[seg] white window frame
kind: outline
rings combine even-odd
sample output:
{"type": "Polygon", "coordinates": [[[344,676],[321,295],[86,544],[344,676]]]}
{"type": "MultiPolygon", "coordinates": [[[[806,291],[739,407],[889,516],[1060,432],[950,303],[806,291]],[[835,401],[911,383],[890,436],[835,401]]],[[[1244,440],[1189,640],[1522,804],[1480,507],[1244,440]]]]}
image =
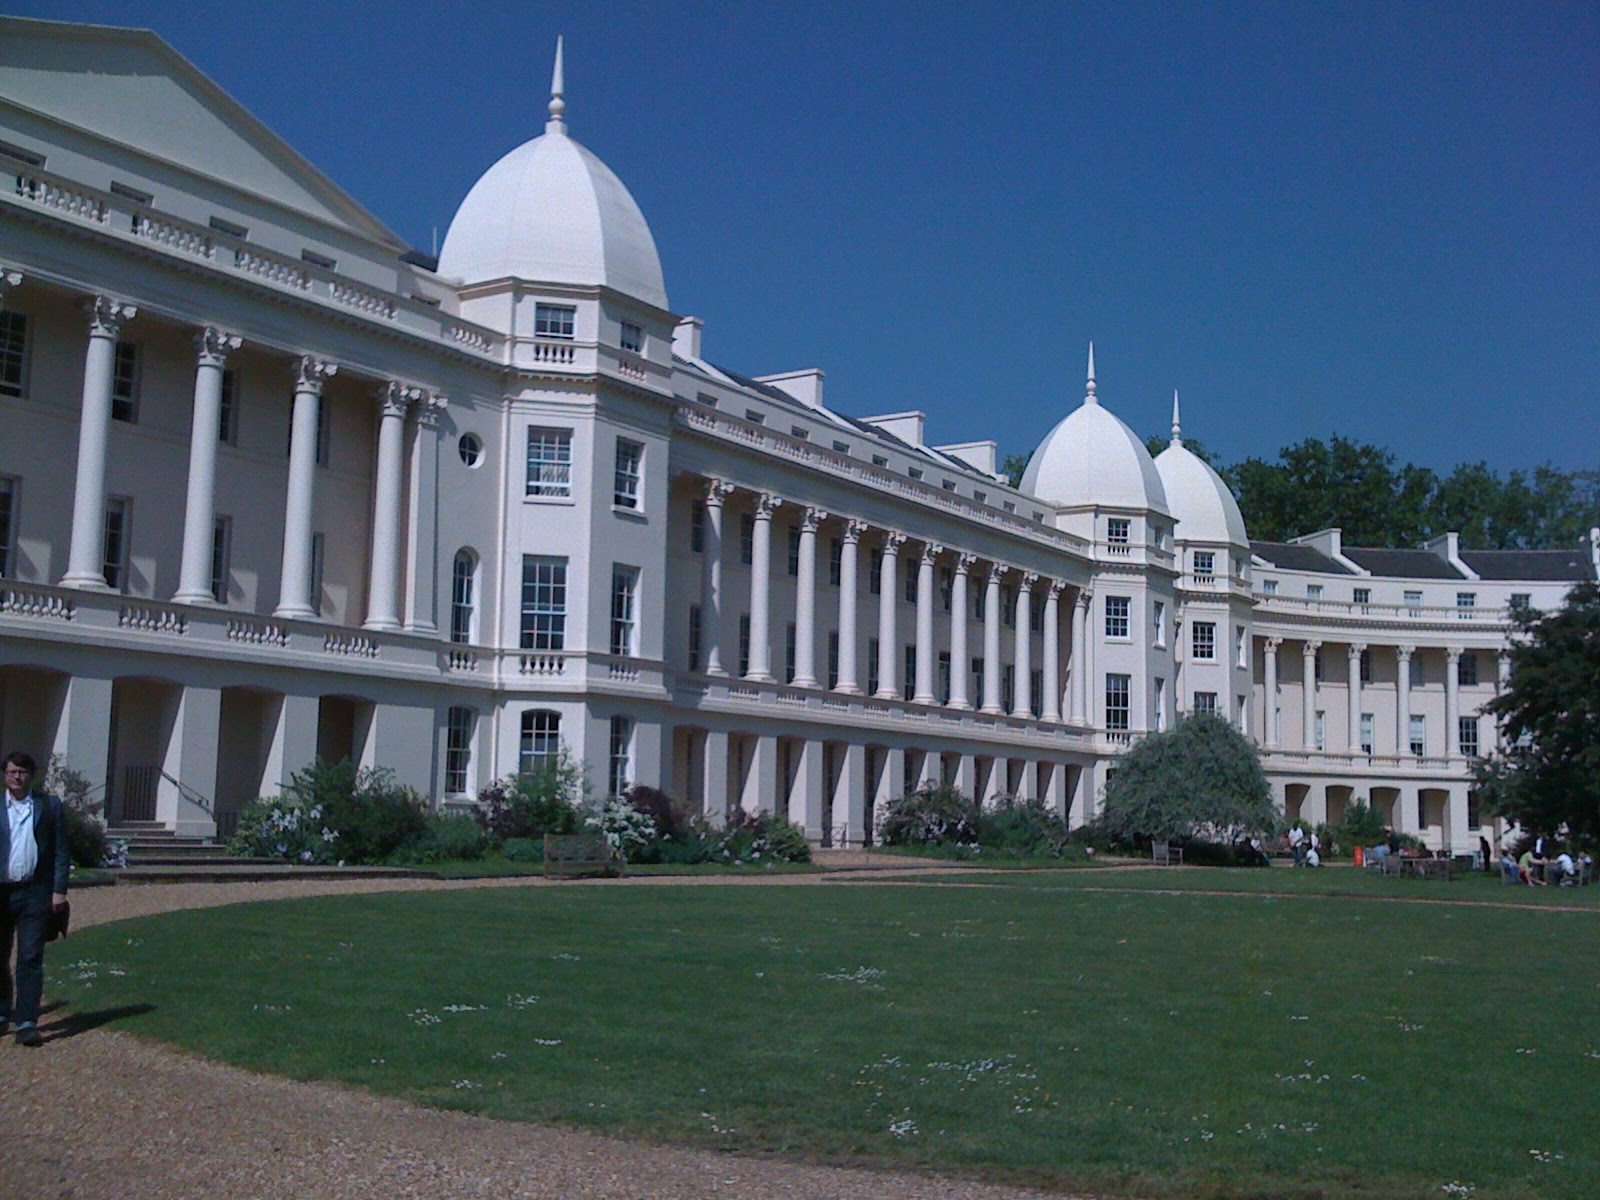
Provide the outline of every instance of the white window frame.
{"type": "Polygon", "coordinates": [[[1129,729],[1131,713],[1131,675],[1116,673],[1108,673],[1105,677],[1105,728],[1112,732],[1124,732],[1129,729]]]}
{"type": "Polygon", "coordinates": [[[1131,536],[1132,522],[1130,518],[1111,517],[1107,519],[1107,543],[1111,545],[1119,545],[1126,546],[1131,544],[1131,536]]]}
{"type": "Polygon", "coordinates": [[[21,482],[20,478],[11,476],[0,476],[0,578],[14,578],[16,570],[17,532],[19,521],[21,482]]]}
{"type": "Polygon", "coordinates": [[[1163,600],[1154,600],[1152,607],[1153,635],[1153,645],[1157,647],[1166,647],[1166,606],[1163,600]]]}
{"type": "Polygon", "coordinates": [[[524,555],[519,615],[519,645],[520,649],[547,652],[565,651],[565,627],[567,611],[568,559],[564,556],[524,555]]]}
{"type": "Polygon", "coordinates": [[[1107,640],[1118,641],[1127,641],[1131,636],[1131,597],[1107,595],[1105,599],[1104,610],[1104,633],[1107,640]]]}
{"type": "Polygon", "coordinates": [[[1191,633],[1191,658],[1197,662],[1216,662],[1216,623],[1208,621],[1195,621],[1190,623],[1191,633]]]}
{"type": "Polygon", "coordinates": [[[639,355],[644,354],[645,336],[642,326],[632,322],[622,321],[619,327],[619,345],[622,350],[639,355]]]}
{"type": "Polygon", "coordinates": [[[615,508],[631,511],[640,511],[643,507],[643,492],[645,447],[643,443],[620,437],[616,440],[614,465],[613,504],[615,508]]]}
{"type": "Polygon", "coordinates": [[[1426,714],[1411,713],[1409,717],[1408,732],[1408,747],[1412,755],[1420,757],[1426,755],[1427,736],[1426,729],[1426,714]]]}
{"type": "Polygon", "coordinates": [[[561,715],[557,710],[543,709],[524,709],[520,718],[519,772],[523,774],[535,774],[559,761],[561,715]]]}
{"type": "Polygon", "coordinates": [[[102,548],[101,563],[103,576],[108,587],[115,591],[126,592],[128,584],[133,503],[131,498],[123,496],[107,496],[102,520],[102,548]]]}
{"type": "Polygon", "coordinates": [[[218,438],[220,444],[236,447],[238,443],[239,407],[239,380],[235,368],[224,368],[221,377],[218,438]]]}
{"type": "Polygon", "coordinates": [[[30,330],[27,314],[0,309],[0,396],[23,398],[28,395],[30,367],[30,330]]]}
{"type": "Polygon", "coordinates": [[[321,616],[323,611],[323,594],[325,581],[326,537],[324,533],[316,532],[312,536],[310,548],[309,579],[310,604],[314,614],[321,616]]]}
{"type": "Polygon", "coordinates": [[[119,340],[115,343],[113,371],[111,419],[129,424],[137,424],[139,419],[143,354],[139,343],[128,340],[119,340]]]}
{"type": "Polygon", "coordinates": [[[553,426],[529,426],[527,432],[525,499],[571,499],[573,478],[573,430],[569,427],[553,426]]]}
{"type": "Polygon", "coordinates": [[[1218,693],[1210,691],[1196,691],[1194,695],[1194,711],[1196,715],[1206,714],[1211,715],[1217,715],[1219,698],[1218,693]]]}
{"type": "Polygon", "coordinates": [[[459,548],[452,561],[450,620],[448,632],[449,640],[454,644],[473,644],[476,640],[476,598],[479,558],[470,548],[459,548]]]}
{"type": "Polygon", "coordinates": [[[614,564],[612,575],[609,653],[630,658],[637,656],[637,597],[640,573],[639,568],[621,564],[614,564]]]}
{"type": "Polygon", "coordinates": [[[218,514],[214,516],[209,571],[209,583],[211,596],[218,605],[226,605],[231,579],[232,516],[218,514]]]}
{"type": "Polygon", "coordinates": [[[619,796],[627,789],[631,781],[631,762],[635,723],[629,716],[615,715],[610,718],[608,768],[608,796],[619,796]]]}
{"type": "Polygon", "coordinates": [[[1214,551],[1195,550],[1193,554],[1193,573],[1196,579],[1210,579],[1215,577],[1215,566],[1216,556],[1214,551]]]}
{"type": "Polygon", "coordinates": [[[575,338],[576,306],[541,302],[535,302],[535,336],[569,341],[575,338]]]}
{"type": "Polygon", "coordinates": [[[452,706],[447,708],[443,790],[446,795],[461,796],[471,795],[471,781],[470,776],[473,745],[478,713],[468,706],[452,706]]]}

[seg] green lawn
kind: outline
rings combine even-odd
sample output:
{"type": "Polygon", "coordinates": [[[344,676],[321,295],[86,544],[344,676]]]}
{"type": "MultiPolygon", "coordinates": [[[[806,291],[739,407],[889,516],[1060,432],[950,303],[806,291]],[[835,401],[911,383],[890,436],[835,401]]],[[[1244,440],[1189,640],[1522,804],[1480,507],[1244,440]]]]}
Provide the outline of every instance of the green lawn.
{"type": "MultiPolygon", "coordinates": [[[[822,869],[809,863],[784,863],[770,862],[762,864],[727,865],[715,863],[693,864],[628,864],[627,873],[632,876],[745,875],[766,875],[818,873],[822,869]]],[[[467,879],[536,876],[544,875],[544,863],[516,861],[494,856],[476,860],[449,860],[438,862],[401,865],[428,872],[442,879],[467,879]]]]}
{"type": "Polygon", "coordinates": [[[980,875],[983,886],[592,887],[331,898],[174,914],[86,930],[51,955],[51,987],[81,1012],[153,1005],[113,1025],[260,1070],[343,1082],[494,1117],[569,1123],[641,1137],[1154,1197],[1440,1197],[1459,1184],[1479,1198],[1600,1195],[1600,1148],[1594,1136],[1600,1084],[1600,923],[1595,912],[1372,903],[1357,896],[1167,895],[1139,887],[1257,879],[1304,888],[1355,872],[1149,872],[980,875]]]}

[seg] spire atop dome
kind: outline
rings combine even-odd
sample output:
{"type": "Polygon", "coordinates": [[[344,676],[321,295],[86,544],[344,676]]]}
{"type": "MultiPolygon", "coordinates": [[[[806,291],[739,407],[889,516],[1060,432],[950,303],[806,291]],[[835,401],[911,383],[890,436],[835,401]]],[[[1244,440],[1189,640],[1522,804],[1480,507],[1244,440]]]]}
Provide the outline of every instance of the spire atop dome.
{"type": "Polygon", "coordinates": [[[565,118],[563,50],[564,38],[558,34],[551,84],[551,99],[548,106],[549,116],[546,127],[546,133],[565,133],[565,118]]]}
{"type": "Polygon", "coordinates": [[[1171,445],[1182,445],[1181,428],[1178,390],[1174,388],[1171,433],[1171,445]]]}
{"type": "Polygon", "coordinates": [[[1092,340],[1089,344],[1085,404],[1093,405],[1098,404],[1095,371],[1094,348],[1092,340]]]}

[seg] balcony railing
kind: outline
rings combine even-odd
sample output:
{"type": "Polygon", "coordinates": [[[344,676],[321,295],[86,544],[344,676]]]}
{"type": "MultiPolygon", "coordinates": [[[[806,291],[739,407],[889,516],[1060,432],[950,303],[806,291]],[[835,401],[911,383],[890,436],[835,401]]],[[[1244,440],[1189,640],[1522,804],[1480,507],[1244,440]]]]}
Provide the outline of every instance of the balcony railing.
{"type": "Polygon", "coordinates": [[[1253,595],[1263,613],[1293,615],[1304,614],[1356,620],[1366,618],[1390,622],[1411,622],[1423,624],[1439,624],[1455,622],[1468,622],[1483,625],[1504,625],[1510,620],[1509,608],[1461,608],[1454,606],[1436,606],[1359,603],[1334,599],[1293,597],[1256,590],[1253,595]]]}

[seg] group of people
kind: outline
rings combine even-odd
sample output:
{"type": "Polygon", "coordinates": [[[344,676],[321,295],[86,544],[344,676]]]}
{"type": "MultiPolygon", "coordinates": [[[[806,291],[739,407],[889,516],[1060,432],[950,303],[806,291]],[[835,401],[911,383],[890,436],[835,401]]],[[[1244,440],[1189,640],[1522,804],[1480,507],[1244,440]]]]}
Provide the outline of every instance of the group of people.
{"type": "Polygon", "coordinates": [[[1321,841],[1315,830],[1306,831],[1298,825],[1293,825],[1287,832],[1288,847],[1293,856],[1293,865],[1297,867],[1319,867],[1321,863],[1321,841]]]}
{"type": "Polygon", "coordinates": [[[1594,859],[1587,851],[1575,859],[1565,845],[1558,849],[1550,839],[1543,835],[1525,838],[1520,835],[1508,834],[1501,847],[1500,866],[1502,880],[1508,883],[1532,886],[1572,886],[1593,875],[1594,859]]]}

